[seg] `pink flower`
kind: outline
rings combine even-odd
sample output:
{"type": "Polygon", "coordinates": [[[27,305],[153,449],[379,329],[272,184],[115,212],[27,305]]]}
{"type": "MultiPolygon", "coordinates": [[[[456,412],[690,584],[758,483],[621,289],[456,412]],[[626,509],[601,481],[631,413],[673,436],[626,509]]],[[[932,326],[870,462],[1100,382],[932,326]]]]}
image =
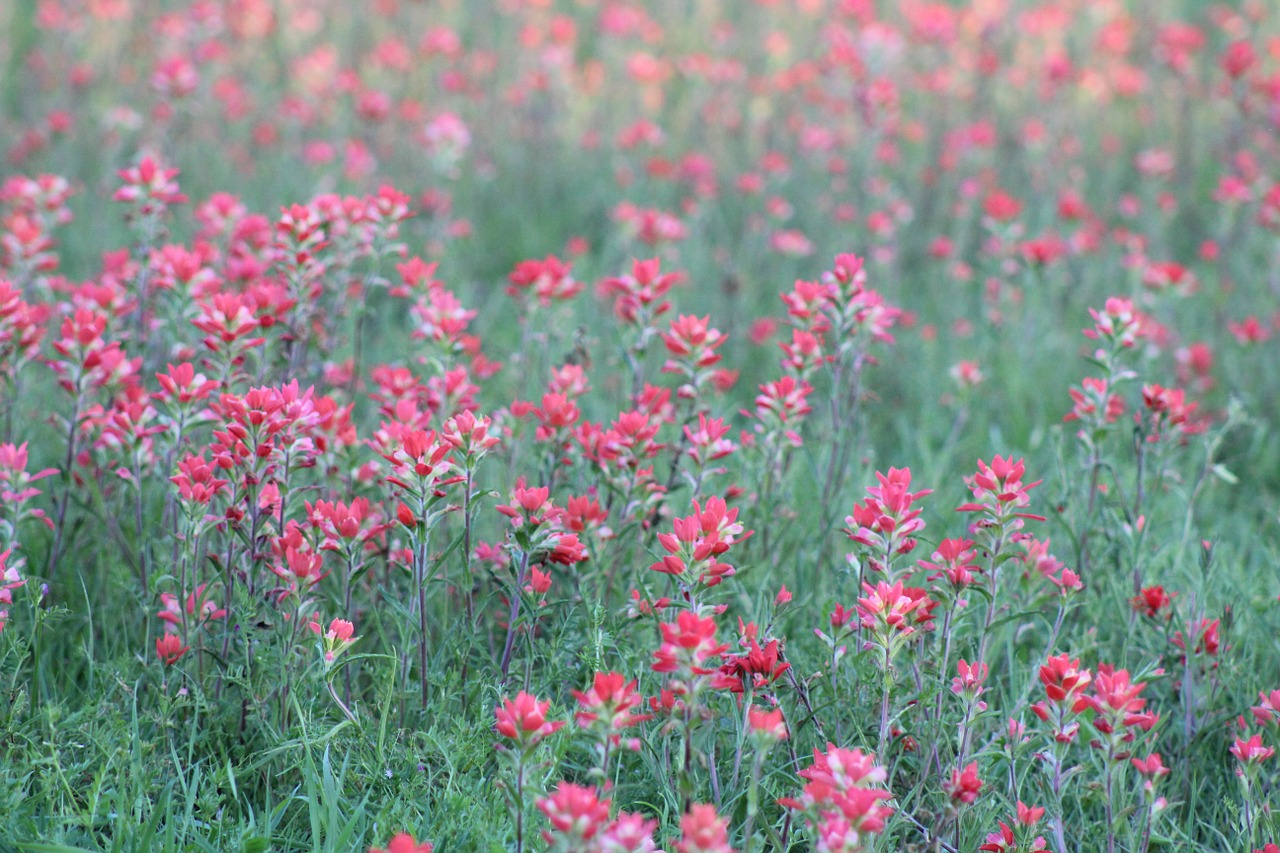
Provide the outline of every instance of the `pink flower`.
{"type": "Polygon", "coordinates": [[[1230,749],[1230,753],[1238,759],[1242,765],[1248,766],[1258,764],[1271,758],[1275,753],[1274,748],[1263,745],[1261,735],[1255,734],[1245,739],[1237,738],[1230,749]]]}
{"type": "Polygon", "coordinates": [[[515,742],[516,746],[523,751],[528,751],[536,746],[544,739],[565,725],[564,721],[547,721],[546,716],[551,704],[550,700],[540,701],[530,694],[521,691],[514,699],[505,699],[495,710],[496,723],[495,728],[498,734],[515,742]]]}

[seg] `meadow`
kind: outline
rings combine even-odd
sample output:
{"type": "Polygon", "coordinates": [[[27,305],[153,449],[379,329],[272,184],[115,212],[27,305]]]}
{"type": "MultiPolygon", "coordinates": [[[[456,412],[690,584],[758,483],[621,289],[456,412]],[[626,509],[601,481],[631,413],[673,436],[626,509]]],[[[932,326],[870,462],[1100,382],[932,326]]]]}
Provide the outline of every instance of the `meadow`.
{"type": "Polygon", "coordinates": [[[1280,707],[1280,9],[1271,4],[1120,0],[368,0],[12,0],[0,16],[0,849],[42,853],[85,851],[717,853],[1279,851],[1280,707]]]}

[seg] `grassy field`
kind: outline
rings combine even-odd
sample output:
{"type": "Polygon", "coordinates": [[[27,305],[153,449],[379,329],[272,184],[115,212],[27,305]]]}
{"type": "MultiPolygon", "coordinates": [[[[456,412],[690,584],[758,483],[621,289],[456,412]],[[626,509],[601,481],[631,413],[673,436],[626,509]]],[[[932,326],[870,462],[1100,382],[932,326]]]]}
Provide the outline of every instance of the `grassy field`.
{"type": "Polygon", "coordinates": [[[1266,5],[1002,0],[967,4],[857,0],[515,0],[341,3],[324,0],[14,0],[0,15],[0,422],[0,848],[27,851],[716,851],[1267,851],[1280,836],[1272,808],[1280,733],[1280,359],[1280,18],[1266,5]]]}

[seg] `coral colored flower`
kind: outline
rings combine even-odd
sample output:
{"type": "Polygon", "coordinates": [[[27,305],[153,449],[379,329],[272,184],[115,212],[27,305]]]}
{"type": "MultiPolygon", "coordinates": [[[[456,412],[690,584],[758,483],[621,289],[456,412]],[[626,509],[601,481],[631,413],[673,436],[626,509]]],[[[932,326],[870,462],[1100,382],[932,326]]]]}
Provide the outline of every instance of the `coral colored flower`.
{"type": "Polygon", "coordinates": [[[979,530],[994,529],[1010,531],[1020,529],[1023,519],[1045,521],[1045,517],[1020,511],[1030,504],[1029,491],[1039,485],[1040,481],[1024,484],[1022,480],[1025,470],[1022,460],[1014,461],[1011,457],[1005,458],[997,455],[992,458],[990,465],[978,460],[978,472],[965,479],[975,500],[957,507],[958,512],[979,513],[985,516],[973,525],[979,530]]]}
{"type": "MultiPolygon", "coordinates": [[[[962,658],[958,663],[957,668],[958,675],[952,679],[951,691],[969,702],[975,702],[985,690],[983,684],[988,674],[989,669],[986,663],[975,662],[971,665],[962,658]]],[[[987,704],[978,700],[976,707],[980,710],[986,710],[987,704]]]]}
{"type": "Polygon", "coordinates": [[[1231,754],[1237,758],[1241,764],[1246,766],[1259,764],[1271,758],[1275,753],[1275,749],[1263,744],[1261,736],[1257,734],[1253,734],[1246,739],[1242,738],[1237,738],[1229,750],[1231,754]]]}
{"type": "Polygon", "coordinates": [[[1114,297],[1107,299],[1101,312],[1091,308],[1089,312],[1095,321],[1095,327],[1083,331],[1086,337],[1099,340],[1113,349],[1133,347],[1141,331],[1140,320],[1130,300],[1114,297]]]}
{"type": "Polygon", "coordinates": [[[677,616],[676,622],[660,624],[663,643],[654,655],[653,672],[676,674],[678,680],[672,682],[677,693],[688,689],[686,682],[692,681],[698,676],[710,675],[715,671],[715,667],[707,665],[727,649],[727,645],[716,642],[716,624],[712,616],[701,617],[690,611],[682,611],[677,616]]]}
{"type": "Polygon", "coordinates": [[[502,703],[495,708],[496,728],[498,734],[515,742],[516,746],[523,751],[529,751],[547,737],[565,725],[564,721],[548,721],[546,717],[551,705],[550,700],[540,701],[530,694],[522,691],[513,699],[504,699],[502,703]]]}
{"type": "Polygon", "coordinates": [[[549,307],[553,300],[566,301],[577,295],[582,290],[582,284],[573,278],[571,266],[553,255],[549,255],[543,260],[533,259],[519,262],[508,277],[509,284],[507,291],[508,295],[517,296],[525,292],[531,292],[543,308],[549,307]]]}
{"type": "Polygon", "coordinates": [[[1162,758],[1159,753],[1153,753],[1144,759],[1134,758],[1130,760],[1133,767],[1143,776],[1149,779],[1158,779],[1168,774],[1172,771],[1163,764],[1162,758]]]}
{"type": "Polygon", "coordinates": [[[858,599],[858,612],[861,625],[870,632],[875,644],[891,656],[898,650],[905,639],[916,631],[915,622],[918,608],[927,608],[934,603],[922,594],[914,595],[899,582],[891,585],[882,581],[873,586],[864,582],[863,588],[866,595],[858,599]]]}
{"type": "Polygon", "coordinates": [[[1078,659],[1070,659],[1067,654],[1048,658],[1046,665],[1040,666],[1039,675],[1048,700],[1031,706],[1031,710],[1042,721],[1050,723],[1055,740],[1060,743],[1071,743],[1079,730],[1079,723],[1072,718],[1090,706],[1084,697],[1084,692],[1092,680],[1092,674],[1089,670],[1080,668],[1078,659]]]}
{"type": "Polygon", "coordinates": [[[928,577],[929,582],[945,581],[953,592],[958,593],[969,586],[974,582],[974,576],[983,570],[976,562],[976,554],[973,540],[948,538],[941,541],[931,556],[934,563],[919,561],[919,566],[932,572],[928,577]]]}
{"type": "Polygon", "coordinates": [[[660,273],[660,259],[653,258],[645,261],[633,260],[631,273],[617,277],[605,279],[600,286],[600,293],[613,297],[615,314],[624,322],[648,329],[656,318],[670,310],[671,305],[665,298],[670,288],[682,279],[682,273],[660,273]]]}
{"type": "Polygon", "coordinates": [[[676,845],[677,853],[735,853],[728,840],[728,819],[720,817],[717,813],[715,807],[709,804],[692,804],[687,814],[682,817],[680,823],[681,839],[676,845]]]}
{"type": "Polygon", "coordinates": [[[399,833],[388,842],[385,849],[369,847],[368,853],[433,853],[433,844],[429,842],[416,842],[412,835],[405,833],[399,833]]]}
{"type": "Polygon", "coordinates": [[[673,520],[674,533],[659,533],[656,537],[668,555],[650,566],[650,570],[672,575],[689,587],[699,586],[712,587],[736,573],[734,567],[719,560],[735,543],[749,538],[753,531],[746,531],[738,519],[738,508],[729,509],[724,498],[712,497],[707,499],[705,506],[693,500],[693,515],[673,520]]]}
{"type": "Polygon", "coordinates": [[[650,719],[649,715],[633,713],[641,705],[642,699],[635,679],[628,681],[619,673],[608,672],[594,674],[592,686],[586,691],[572,691],[572,695],[577,699],[580,709],[574,717],[581,728],[601,728],[615,739],[622,730],[650,719]]]}
{"type": "Polygon", "coordinates": [[[748,710],[748,727],[753,738],[759,745],[771,744],[787,739],[789,735],[787,726],[781,708],[768,711],[753,707],[748,710]]]}
{"type": "Polygon", "coordinates": [[[854,505],[853,513],[844,520],[849,527],[845,531],[849,538],[864,548],[873,568],[879,571],[889,571],[893,556],[909,553],[915,546],[914,536],[926,526],[920,518],[922,508],[914,505],[920,498],[932,493],[931,488],[910,492],[911,474],[909,469],[890,468],[888,475],[876,471],[877,485],[867,489],[867,498],[863,503],[854,505]]]}
{"type": "Polygon", "coordinates": [[[177,634],[171,633],[166,633],[156,640],[156,650],[158,658],[167,666],[173,666],[191,647],[182,644],[181,638],[177,634]]]}
{"type": "MultiPolygon", "coordinates": [[[[1260,704],[1251,708],[1254,719],[1259,725],[1271,725],[1280,722],[1280,690],[1274,690],[1269,693],[1264,691],[1259,692],[1260,704]]],[[[4,562],[0,560],[0,567],[4,562]]]]}
{"type": "Polygon", "coordinates": [[[327,629],[323,629],[318,621],[313,620],[306,625],[312,632],[321,637],[325,664],[330,667],[337,658],[359,639],[354,634],[354,625],[350,621],[334,618],[327,629]]]}
{"type": "Polygon", "coordinates": [[[537,807],[549,819],[552,829],[541,833],[552,851],[575,851],[589,848],[589,842],[597,836],[609,821],[610,800],[601,799],[597,789],[561,781],[553,794],[538,800],[537,807]]]}
{"type": "Polygon", "coordinates": [[[850,846],[832,849],[859,849],[857,845],[865,841],[865,836],[882,832],[886,820],[893,810],[881,803],[891,797],[889,792],[879,787],[887,778],[886,770],[875,763],[874,757],[858,749],[846,750],[829,743],[825,754],[815,747],[813,764],[798,774],[807,781],[799,797],[779,800],[782,806],[805,813],[805,824],[820,838],[830,835],[830,827],[824,828],[830,815],[839,814],[844,822],[840,827],[840,835],[850,846]]]}
{"type": "Polygon", "coordinates": [[[621,812],[613,822],[605,828],[598,839],[598,850],[602,853],[660,853],[652,837],[658,826],[657,820],[643,818],[643,815],[621,812]]]}
{"type": "MultiPolygon", "coordinates": [[[[1026,847],[1018,845],[1015,830],[1002,820],[999,825],[1001,831],[987,835],[985,844],[978,846],[978,851],[989,851],[993,853],[1044,853],[1048,853],[1044,838],[1038,836],[1029,839],[1026,847]]],[[[1015,824],[1031,830],[1038,824],[1044,813],[1045,809],[1041,807],[1028,807],[1018,800],[1017,804],[1015,824]]]]}
{"type": "Polygon", "coordinates": [[[975,802],[983,784],[978,775],[977,762],[972,762],[962,770],[957,769],[952,771],[951,779],[947,787],[947,793],[954,804],[970,805],[975,802]]]}

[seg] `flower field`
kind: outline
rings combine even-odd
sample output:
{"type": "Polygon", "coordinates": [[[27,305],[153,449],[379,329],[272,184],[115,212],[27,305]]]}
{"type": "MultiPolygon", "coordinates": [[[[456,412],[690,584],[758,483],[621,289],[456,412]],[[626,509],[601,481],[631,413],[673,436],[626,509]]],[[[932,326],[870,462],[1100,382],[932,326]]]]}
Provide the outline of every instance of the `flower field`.
{"type": "Polygon", "coordinates": [[[1280,851],[1280,324],[1280,9],[1266,2],[1079,0],[368,0],[15,0],[0,9],[0,850],[87,851],[716,853],[1280,851]]]}

